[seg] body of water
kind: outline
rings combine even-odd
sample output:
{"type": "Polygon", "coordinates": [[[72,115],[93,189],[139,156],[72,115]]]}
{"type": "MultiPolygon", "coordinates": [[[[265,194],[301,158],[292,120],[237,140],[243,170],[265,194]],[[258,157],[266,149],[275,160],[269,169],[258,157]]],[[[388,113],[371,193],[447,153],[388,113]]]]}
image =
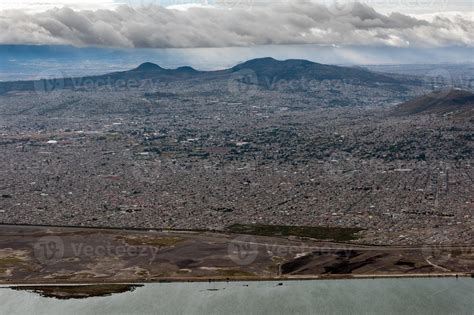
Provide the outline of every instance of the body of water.
{"type": "Polygon", "coordinates": [[[287,314],[474,314],[474,278],[421,278],[419,279],[378,279],[299,281],[277,282],[268,281],[262,282],[176,283],[148,284],[133,291],[110,296],[63,300],[42,297],[35,293],[24,291],[17,291],[4,287],[0,289],[0,314],[117,314],[287,314]]]}

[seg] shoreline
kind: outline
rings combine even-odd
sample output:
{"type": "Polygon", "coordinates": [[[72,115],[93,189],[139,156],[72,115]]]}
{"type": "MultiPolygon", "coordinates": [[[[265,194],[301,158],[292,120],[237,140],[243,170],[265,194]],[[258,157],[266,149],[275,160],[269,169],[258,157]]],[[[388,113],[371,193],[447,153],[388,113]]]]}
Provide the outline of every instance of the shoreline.
{"type": "Polygon", "coordinates": [[[15,281],[14,283],[6,281],[0,281],[0,288],[6,288],[22,286],[96,286],[111,284],[140,284],[144,285],[149,284],[174,283],[202,283],[225,282],[266,282],[308,281],[329,280],[333,281],[342,280],[397,279],[415,279],[420,278],[424,279],[433,278],[474,278],[474,273],[431,273],[427,274],[370,274],[365,275],[361,274],[357,275],[325,276],[318,275],[310,276],[270,277],[210,277],[206,278],[194,277],[177,277],[157,279],[147,281],[137,280],[109,280],[101,282],[99,281],[76,281],[72,280],[65,283],[50,281],[52,282],[44,281],[41,284],[33,281],[15,281]]]}

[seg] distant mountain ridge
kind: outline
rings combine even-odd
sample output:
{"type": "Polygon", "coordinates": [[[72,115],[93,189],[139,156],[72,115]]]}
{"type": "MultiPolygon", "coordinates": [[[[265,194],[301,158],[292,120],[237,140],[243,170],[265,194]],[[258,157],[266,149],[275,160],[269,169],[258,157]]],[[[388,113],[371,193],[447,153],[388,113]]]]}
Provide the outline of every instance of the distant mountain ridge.
{"type": "Polygon", "coordinates": [[[399,85],[408,83],[388,75],[372,72],[368,70],[356,67],[344,67],[321,64],[305,60],[293,59],[281,61],[269,57],[250,60],[228,69],[213,71],[199,71],[191,67],[182,67],[175,69],[165,69],[156,64],[149,62],[143,63],[136,68],[127,71],[115,72],[103,75],[89,76],[78,78],[46,78],[42,80],[26,81],[0,82],[0,93],[6,93],[10,91],[31,91],[46,86],[50,86],[56,89],[66,89],[77,88],[79,82],[95,83],[102,86],[118,80],[154,80],[164,82],[199,78],[201,80],[228,80],[245,70],[246,75],[252,75],[254,79],[251,84],[258,84],[264,88],[270,82],[298,80],[304,79],[308,81],[313,80],[319,81],[326,80],[340,80],[350,84],[366,84],[370,85],[385,84],[399,85]]]}
{"type": "Polygon", "coordinates": [[[143,63],[136,68],[129,71],[164,71],[165,69],[156,64],[150,62],[146,62],[144,63],[143,63]]]}
{"type": "Polygon", "coordinates": [[[444,90],[436,91],[426,95],[421,96],[399,105],[395,108],[394,113],[398,115],[432,114],[442,114],[440,115],[451,113],[457,115],[468,115],[472,116],[474,113],[474,94],[468,91],[454,89],[449,90],[444,90]]]}
{"type": "Polygon", "coordinates": [[[357,67],[343,67],[331,65],[327,65],[299,59],[292,59],[281,61],[269,57],[265,58],[253,59],[230,68],[234,71],[240,71],[246,69],[250,69],[256,73],[259,82],[272,78],[274,80],[297,80],[303,78],[310,80],[344,80],[348,82],[361,83],[399,83],[401,82],[387,75],[373,72],[357,67]]]}

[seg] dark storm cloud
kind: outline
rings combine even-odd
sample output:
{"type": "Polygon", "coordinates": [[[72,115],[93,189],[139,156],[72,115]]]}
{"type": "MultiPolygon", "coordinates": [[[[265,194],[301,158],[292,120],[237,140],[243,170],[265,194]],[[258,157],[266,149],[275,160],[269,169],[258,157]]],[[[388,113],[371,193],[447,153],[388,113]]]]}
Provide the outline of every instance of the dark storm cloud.
{"type": "Polygon", "coordinates": [[[29,14],[19,11],[0,11],[0,44],[69,44],[79,46],[143,47],[158,48],[180,48],[242,46],[273,44],[378,45],[405,47],[438,47],[455,45],[466,46],[474,46],[474,21],[459,14],[449,17],[435,16],[429,20],[419,19],[398,13],[383,15],[366,5],[355,3],[340,7],[328,7],[307,1],[294,1],[267,6],[257,6],[253,8],[191,8],[187,10],[173,10],[158,6],[151,6],[136,8],[121,6],[114,10],[76,11],[69,8],[54,9],[39,13],[29,14]]]}

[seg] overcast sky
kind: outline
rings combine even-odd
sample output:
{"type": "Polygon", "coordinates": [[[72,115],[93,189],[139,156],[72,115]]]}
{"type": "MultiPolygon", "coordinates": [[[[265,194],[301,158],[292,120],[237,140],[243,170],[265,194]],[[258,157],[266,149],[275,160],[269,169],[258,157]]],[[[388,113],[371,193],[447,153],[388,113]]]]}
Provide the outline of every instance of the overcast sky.
{"type": "MultiPolygon", "coordinates": [[[[465,12],[468,10],[472,11],[474,4],[473,0],[360,0],[359,2],[366,4],[373,7],[378,11],[385,13],[395,12],[410,13],[429,13],[447,11],[461,11],[465,12]]],[[[297,2],[293,0],[196,0],[192,1],[180,0],[117,0],[116,3],[124,3],[135,6],[139,5],[160,4],[166,6],[179,6],[188,3],[196,5],[203,5],[225,6],[229,7],[236,6],[268,6],[277,3],[286,3],[297,2]]],[[[316,3],[328,5],[334,3],[334,0],[312,0],[316,3]]],[[[354,0],[339,0],[338,3],[352,3],[357,2],[354,0]]]]}
{"type": "Polygon", "coordinates": [[[266,0],[226,0],[204,1],[138,0],[104,1],[44,0],[40,1],[18,0],[4,5],[2,1],[0,15],[0,44],[34,44],[112,47],[137,48],[188,48],[269,45],[315,44],[324,45],[361,45],[403,47],[425,47],[474,46],[474,23],[471,9],[472,1],[458,0],[457,4],[465,6],[465,10],[451,11],[442,8],[449,6],[447,0],[368,0],[364,3],[349,2],[345,4],[324,3],[306,0],[283,0],[270,2],[266,0]],[[397,6],[406,7],[394,13],[388,8],[397,6]],[[409,15],[406,11],[419,13],[409,15]]]}
{"type": "MultiPolygon", "coordinates": [[[[268,6],[275,3],[290,2],[292,0],[81,0],[24,0],[6,1],[2,0],[0,3],[0,10],[11,9],[18,9],[33,12],[44,11],[56,7],[67,6],[77,9],[87,9],[91,10],[100,9],[113,9],[119,5],[144,6],[152,4],[173,7],[206,6],[225,6],[229,7],[236,6],[268,6]]],[[[470,0],[361,0],[360,2],[367,4],[384,13],[397,12],[405,13],[409,14],[414,13],[418,14],[448,11],[455,11],[464,12],[473,11],[474,1],[470,0]]],[[[322,4],[330,4],[333,0],[313,0],[322,4]]],[[[354,2],[354,0],[339,0],[340,3],[350,2],[354,2]]]]}

